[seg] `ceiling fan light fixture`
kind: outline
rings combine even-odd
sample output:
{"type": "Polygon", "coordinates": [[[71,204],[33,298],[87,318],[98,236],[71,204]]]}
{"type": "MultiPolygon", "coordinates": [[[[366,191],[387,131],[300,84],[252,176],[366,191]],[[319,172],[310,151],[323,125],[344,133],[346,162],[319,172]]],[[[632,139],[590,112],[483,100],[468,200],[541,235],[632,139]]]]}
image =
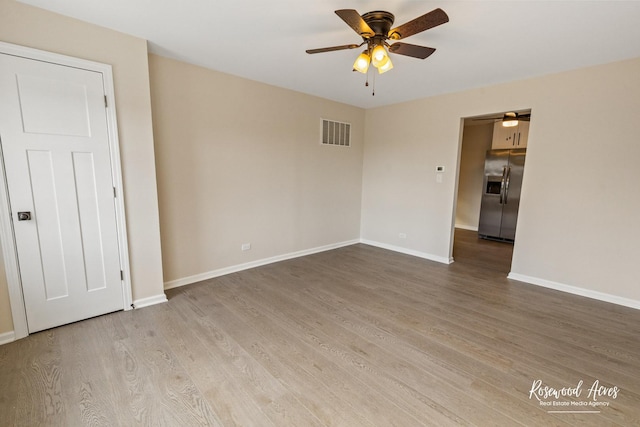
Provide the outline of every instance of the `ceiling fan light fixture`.
{"type": "Polygon", "coordinates": [[[391,59],[387,56],[385,61],[377,67],[379,74],[382,74],[392,69],[393,67],[393,65],[391,59]]]}
{"type": "Polygon", "coordinates": [[[502,122],[502,126],[505,127],[514,127],[518,125],[518,117],[517,113],[509,112],[503,116],[502,122]]]}
{"type": "Polygon", "coordinates": [[[364,74],[366,74],[369,67],[369,66],[371,59],[367,51],[365,50],[357,57],[354,63],[353,68],[354,70],[364,74]]]}
{"type": "Polygon", "coordinates": [[[388,58],[388,54],[385,48],[382,44],[378,44],[373,48],[371,58],[371,62],[374,67],[378,68],[385,63],[388,58]]]}

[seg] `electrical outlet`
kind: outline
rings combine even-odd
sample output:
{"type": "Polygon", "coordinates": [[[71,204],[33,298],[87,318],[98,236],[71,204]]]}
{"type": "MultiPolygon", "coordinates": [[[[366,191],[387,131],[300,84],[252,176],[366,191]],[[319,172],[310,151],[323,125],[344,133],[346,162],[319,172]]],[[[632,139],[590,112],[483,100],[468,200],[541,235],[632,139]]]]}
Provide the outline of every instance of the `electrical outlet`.
{"type": "Polygon", "coordinates": [[[251,245],[250,243],[246,243],[241,245],[241,250],[243,251],[247,251],[251,249],[251,245]]]}
{"type": "Polygon", "coordinates": [[[399,238],[404,239],[408,238],[407,237],[406,233],[399,233],[399,238]]]}

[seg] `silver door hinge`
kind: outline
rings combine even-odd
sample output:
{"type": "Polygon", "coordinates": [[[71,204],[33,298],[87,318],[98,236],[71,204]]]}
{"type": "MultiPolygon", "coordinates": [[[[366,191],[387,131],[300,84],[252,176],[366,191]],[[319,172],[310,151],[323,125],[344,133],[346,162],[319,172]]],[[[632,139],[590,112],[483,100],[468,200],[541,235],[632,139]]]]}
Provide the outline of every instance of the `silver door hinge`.
{"type": "Polygon", "coordinates": [[[104,98],[105,108],[109,107],[108,106],[107,97],[108,96],[104,95],[104,98]]]}
{"type": "Polygon", "coordinates": [[[125,280],[124,279],[124,274],[123,270],[120,270],[120,273],[121,281],[125,280]]]}

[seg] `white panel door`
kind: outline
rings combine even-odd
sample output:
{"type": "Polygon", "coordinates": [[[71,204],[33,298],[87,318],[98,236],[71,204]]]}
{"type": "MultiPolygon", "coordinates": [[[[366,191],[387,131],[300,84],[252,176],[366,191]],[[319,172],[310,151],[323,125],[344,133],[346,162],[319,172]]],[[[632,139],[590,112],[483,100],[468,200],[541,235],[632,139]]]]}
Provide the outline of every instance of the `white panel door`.
{"type": "Polygon", "coordinates": [[[0,53],[0,136],[29,332],[33,332],[119,310],[124,307],[112,173],[102,73],[8,55],[0,53]]]}

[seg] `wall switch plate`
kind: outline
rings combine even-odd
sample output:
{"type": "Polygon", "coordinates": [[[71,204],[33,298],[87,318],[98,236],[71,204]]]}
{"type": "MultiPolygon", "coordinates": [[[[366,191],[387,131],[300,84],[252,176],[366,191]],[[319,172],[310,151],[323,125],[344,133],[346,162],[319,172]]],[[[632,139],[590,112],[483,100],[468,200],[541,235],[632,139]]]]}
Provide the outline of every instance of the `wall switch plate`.
{"type": "Polygon", "coordinates": [[[251,245],[250,243],[246,243],[241,245],[241,250],[243,251],[247,251],[251,249],[251,245]]]}
{"type": "Polygon", "coordinates": [[[443,181],[443,174],[441,173],[437,173],[436,176],[436,182],[438,183],[442,183],[443,181]]]}
{"type": "Polygon", "coordinates": [[[404,239],[408,238],[407,237],[406,233],[399,233],[399,238],[404,239]]]}

